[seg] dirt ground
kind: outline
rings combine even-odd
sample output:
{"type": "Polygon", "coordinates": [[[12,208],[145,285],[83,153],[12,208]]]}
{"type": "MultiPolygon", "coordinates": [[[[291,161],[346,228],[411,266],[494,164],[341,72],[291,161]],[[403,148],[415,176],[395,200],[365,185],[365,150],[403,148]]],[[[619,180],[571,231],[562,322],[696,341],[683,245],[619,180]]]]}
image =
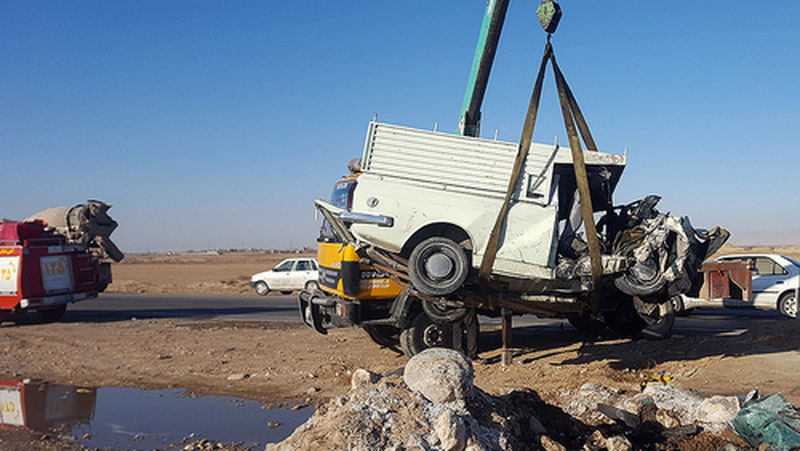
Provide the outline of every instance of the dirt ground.
{"type": "MultiPolygon", "coordinates": [[[[189,320],[159,319],[84,323],[3,323],[0,327],[0,379],[34,378],[60,384],[84,386],[122,386],[144,388],[186,388],[196,392],[243,397],[266,403],[293,401],[317,404],[348,391],[351,372],[360,367],[385,373],[403,368],[407,360],[399,351],[375,345],[361,329],[336,329],[325,337],[299,324],[265,323],[225,323],[189,320]]],[[[495,328],[482,327],[480,356],[488,363],[476,366],[475,385],[496,396],[520,388],[530,388],[549,402],[556,402],[561,391],[574,390],[587,382],[628,390],[639,390],[640,377],[665,372],[673,376],[670,384],[708,394],[743,394],[757,386],[763,394],[781,391],[793,405],[800,406],[800,388],[796,376],[800,371],[800,320],[777,319],[770,324],[732,336],[674,337],[663,341],[631,340],[607,336],[585,341],[582,334],[568,327],[561,331],[527,328],[515,332],[515,362],[506,368],[500,364],[500,332],[495,328]]],[[[154,256],[131,256],[113,268],[115,280],[109,291],[128,292],[233,293],[250,292],[246,283],[252,273],[268,269],[287,255],[259,253],[233,253],[220,255],[187,254],[154,256]]],[[[18,432],[0,429],[0,448],[9,449],[63,449],[51,438],[20,436],[18,432]]],[[[786,255],[800,256],[800,248],[779,250],[786,255]]]]}

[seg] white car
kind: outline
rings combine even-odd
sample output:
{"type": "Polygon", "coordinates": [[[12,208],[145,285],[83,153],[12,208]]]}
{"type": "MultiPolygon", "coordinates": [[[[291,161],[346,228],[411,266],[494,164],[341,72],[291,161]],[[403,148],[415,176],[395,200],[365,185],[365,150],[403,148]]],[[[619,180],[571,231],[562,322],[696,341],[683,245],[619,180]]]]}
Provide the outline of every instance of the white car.
{"type": "Polygon", "coordinates": [[[726,308],[749,307],[767,310],[777,310],[784,315],[791,318],[798,318],[798,294],[800,290],[800,261],[786,256],[775,254],[737,254],[723,256],[713,260],[717,262],[742,262],[749,263],[752,270],[752,299],[748,301],[729,298],[704,300],[683,297],[684,308],[726,308]]]}
{"type": "Polygon", "coordinates": [[[279,291],[284,294],[289,294],[293,291],[303,289],[312,290],[318,287],[318,264],[316,260],[312,258],[294,258],[284,260],[277,265],[271,270],[255,274],[251,278],[250,284],[257,294],[264,296],[271,291],[279,291]]]}

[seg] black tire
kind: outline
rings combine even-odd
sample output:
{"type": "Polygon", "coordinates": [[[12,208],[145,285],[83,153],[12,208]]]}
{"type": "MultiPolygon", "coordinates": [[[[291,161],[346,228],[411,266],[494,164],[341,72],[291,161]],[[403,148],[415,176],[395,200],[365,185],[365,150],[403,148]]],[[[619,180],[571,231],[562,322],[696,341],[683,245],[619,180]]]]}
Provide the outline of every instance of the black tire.
{"type": "Polygon", "coordinates": [[[317,281],[310,280],[305,283],[304,287],[305,291],[314,291],[318,289],[319,289],[319,285],[317,281]]]}
{"type": "Polygon", "coordinates": [[[431,237],[422,241],[412,250],[409,260],[409,276],[413,286],[423,294],[434,296],[442,296],[454,293],[463,285],[469,273],[470,268],[467,256],[463,248],[451,239],[444,237],[431,237]]]}
{"type": "Polygon", "coordinates": [[[406,356],[411,357],[421,352],[426,349],[434,347],[452,347],[452,325],[438,324],[434,322],[423,313],[419,313],[410,319],[408,327],[403,330],[400,335],[400,345],[403,352],[406,356]]]}
{"type": "Polygon", "coordinates": [[[52,308],[37,310],[37,312],[41,320],[48,323],[55,322],[59,321],[63,316],[66,310],[67,306],[65,305],[62,305],[52,308]]]}
{"type": "Polygon", "coordinates": [[[662,290],[667,283],[656,262],[649,258],[646,262],[637,263],[621,276],[614,281],[617,288],[624,293],[631,296],[645,296],[654,294],[662,290]]]}
{"type": "Polygon", "coordinates": [[[646,326],[642,332],[642,335],[648,339],[655,340],[670,338],[676,315],[673,309],[674,305],[671,300],[669,300],[659,305],[659,310],[658,317],[653,323],[646,326]]]}
{"type": "Polygon", "coordinates": [[[779,312],[785,316],[789,318],[796,319],[798,316],[798,301],[796,297],[796,293],[793,291],[786,293],[780,297],[777,307],[779,312]]]}
{"type": "Polygon", "coordinates": [[[372,341],[381,346],[386,347],[397,347],[400,343],[400,329],[392,326],[384,325],[362,325],[363,329],[367,332],[372,341]]]}
{"type": "Polygon", "coordinates": [[[293,293],[293,291],[291,290],[282,290],[281,293],[285,295],[289,295],[293,293]]]}
{"type": "Polygon", "coordinates": [[[602,314],[592,313],[586,313],[568,317],[568,322],[576,329],[583,332],[594,335],[598,335],[606,329],[607,325],[604,320],[602,314]]]}
{"type": "Polygon", "coordinates": [[[266,283],[266,282],[261,281],[254,283],[254,289],[257,294],[261,296],[266,296],[270,291],[269,287],[266,283]]]}
{"type": "Polygon", "coordinates": [[[468,309],[463,307],[451,307],[437,302],[421,301],[423,311],[433,321],[440,324],[450,324],[462,321],[466,316],[468,312],[468,309]]]}
{"type": "Polygon", "coordinates": [[[615,310],[603,312],[603,316],[608,327],[616,333],[625,337],[635,337],[648,325],[638,314],[634,306],[632,297],[619,293],[620,298],[615,310]]]}

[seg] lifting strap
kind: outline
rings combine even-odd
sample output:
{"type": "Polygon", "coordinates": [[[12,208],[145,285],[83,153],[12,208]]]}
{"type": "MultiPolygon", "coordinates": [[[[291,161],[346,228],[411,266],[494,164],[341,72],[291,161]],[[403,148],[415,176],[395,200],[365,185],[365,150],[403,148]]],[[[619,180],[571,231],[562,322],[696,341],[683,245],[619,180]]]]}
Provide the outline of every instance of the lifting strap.
{"type": "MultiPolygon", "coordinates": [[[[583,115],[561,71],[556,62],[549,34],[547,42],[534,86],[512,172],[504,199],[492,230],[484,253],[479,272],[479,278],[489,281],[491,272],[497,253],[512,197],[520,180],[521,173],[529,151],[539,106],[544,75],[548,61],[552,66],[565,126],[570,144],[576,181],[581,204],[581,212],[587,239],[590,257],[592,278],[595,288],[602,274],[602,264],[598,237],[595,224],[590,190],[583,153],[578,135],[579,130],[588,150],[597,151],[596,145],[583,115]]],[[[593,299],[593,307],[597,309],[597,299],[593,299]]]]}

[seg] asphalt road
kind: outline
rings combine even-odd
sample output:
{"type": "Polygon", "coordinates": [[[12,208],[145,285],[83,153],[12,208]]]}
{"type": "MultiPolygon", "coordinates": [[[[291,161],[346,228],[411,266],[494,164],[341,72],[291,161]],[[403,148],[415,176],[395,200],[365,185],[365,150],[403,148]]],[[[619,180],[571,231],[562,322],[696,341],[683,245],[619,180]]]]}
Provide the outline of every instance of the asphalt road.
{"type": "MultiPolygon", "coordinates": [[[[133,318],[142,319],[162,318],[215,320],[220,321],[282,321],[299,322],[296,295],[271,295],[264,297],[252,295],[221,295],[121,294],[102,294],[97,298],[70,305],[63,319],[66,322],[108,322],[129,320],[133,318]]],[[[704,310],[687,317],[678,317],[673,328],[673,335],[693,335],[706,336],[738,334],[754,326],[782,319],[781,315],[775,312],[744,310],[704,310]]],[[[564,319],[541,319],[531,315],[525,315],[520,317],[514,317],[513,323],[515,328],[532,327],[557,330],[570,327],[564,319]]],[[[484,325],[500,325],[500,319],[481,317],[480,322],[484,325]]]]}

